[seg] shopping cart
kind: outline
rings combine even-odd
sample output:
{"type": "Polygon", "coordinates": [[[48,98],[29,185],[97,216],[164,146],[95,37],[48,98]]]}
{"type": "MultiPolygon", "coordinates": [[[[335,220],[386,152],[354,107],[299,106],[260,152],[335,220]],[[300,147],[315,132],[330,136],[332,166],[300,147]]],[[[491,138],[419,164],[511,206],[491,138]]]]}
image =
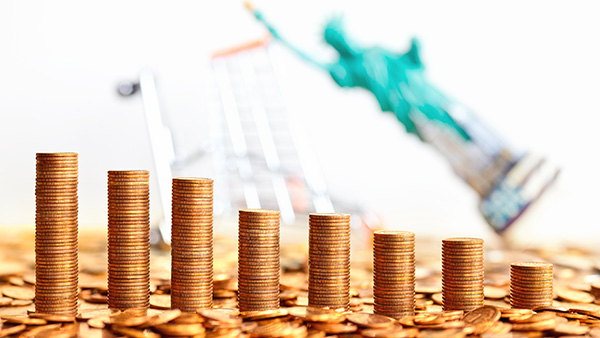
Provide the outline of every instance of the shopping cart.
{"type": "Polygon", "coordinates": [[[353,227],[369,231],[379,226],[379,220],[375,214],[356,204],[332,197],[315,155],[300,126],[286,108],[269,50],[269,38],[215,53],[211,59],[206,96],[208,100],[205,114],[210,126],[210,139],[208,143],[184,158],[176,156],[171,136],[171,130],[163,123],[155,80],[152,72],[148,70],[142,71],[137,82],[122,82],[119,86],[119,94],[129,97],[137,92],[141,93],[153,155],[162,211],[163,215],[152,237],[154,243],[161,241],[168,244],[170,240],[171,178],[182,168],[194,161],[210,159],[214,164],[215,196],[215,213],[235,215],[240,208],[259,208],[280,210],[282,223],[287,226],[307,226],[306,217],[309,213],[343,212],[353,214],[353,227]]]}

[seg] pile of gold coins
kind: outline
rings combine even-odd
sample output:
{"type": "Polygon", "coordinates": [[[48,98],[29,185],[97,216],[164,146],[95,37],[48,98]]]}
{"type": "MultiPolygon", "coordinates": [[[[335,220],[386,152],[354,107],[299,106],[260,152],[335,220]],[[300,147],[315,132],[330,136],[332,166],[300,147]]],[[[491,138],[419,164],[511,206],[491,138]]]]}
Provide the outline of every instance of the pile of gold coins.
{"type": "Polygon", "coordinates": [[[38,153],[36,157],[36,231],[35,236],[36,270],[36,282],[35,295],[37,312],[73,315],[77,314],[78,276],[78,197],[77,193],[78,185],[78,155],[74,153],[38,153]]]}
{"type": "Polygon", "coordinates": [[[247,312],[278,309],[280,305],[279,295],[280,289],[280,240],[279,235],[280,215],[278,211],[266,210],[247,209],[239,211],[238,272],[238,304],[240,311],[247,312]]]}
{"type": "Polygon", "coordinates": [[[150,259],[149,232],[150,228],[149,209],[149,171],[108,171],[108,304],[110,308],[119,310],[136,309],[144,310],[149,307],[149,271],[150,259]]]}
{"type": "Polygon", "coordinates": [[[213,276],[213,180],[198,178],[173,178],[172,201],[171,256],[171,305],[175,308],[190,312],[203,308],[211,307],[213,296],[212,288],[213,276]]]}
{"type": "Polygon", "coordinates": [[[443,304],[445,310],[462,310],[466,311],[474,309],[483,305],[484,297],[484,271],[483,240],[476,238],[451,238],[443,240],[442,245],[442,268],[443,304]]]}
{"type": "Polygon", "coordinates": [[[309,275],[308,288],[309,294],[308,305],[312,307],[323,307],[346,310],[349,308],[350,270],[350,214],[310,214],[309,219],[309,265],[308,269],[309,275]]]}
{"type": "Polygon", "coordinates": [[[516,262],[511,264],[510,269],[510,279],[511,277],[510,292],[511,306],[515,308],[535,308],[548,306],[552,306],[553,296],[553,265],[541,262],[516,262]]]}
{"type": "Polygon", "coordinates": [[[402,317],[414,315],[415,305],[415,236],[413,232],[397,231],[381,231],[374,231],[373,250],[373,279],[374,313],[398,319],[402,317]]]}
{"type": "Polygon", "coordinates": [[[511,262],[510,277],[484,276],[483,240],[476,238],[447,238],[441,244],[441,277],[431,273],[429,286],[419,285],[414,233],[403,231],[374,231],[373,236],[373,267],[357,271],[362,280],[352,280],[350,257],[350,214],[310,214],[307,260],[294,264],[280,258],[285,255],[280,246],[280,213],[274,210],[244,209],[239,211],[237,258],[227,264],[219,261],[233,248],[221,248],[213,239],[213,180],[201,178],[173,178],[172,223],[172,248],[169,261],[170,277],[152,277],[150,273],[149,220],[149,173],[145,171],[108,171],[108,274],[84,263],[79,280],[77,229],[77,153],[37,154],[36,197],[35,273],[32,278],[17,264],[0,264],[0,337],[310,337],[540,337],[583,336],[600,337],[600,305],[594,304],[600,292],[600,284],[554,288],[555,271],[553,264],[542,262],[511,262]]]}

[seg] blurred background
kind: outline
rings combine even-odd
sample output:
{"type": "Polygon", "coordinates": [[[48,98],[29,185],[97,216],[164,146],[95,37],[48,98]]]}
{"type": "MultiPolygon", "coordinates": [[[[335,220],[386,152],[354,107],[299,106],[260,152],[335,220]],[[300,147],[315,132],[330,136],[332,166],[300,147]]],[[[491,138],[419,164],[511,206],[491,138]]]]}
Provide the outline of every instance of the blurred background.
{"type": "MultiPolygon", "coordinates": [[[[98,4],[76,1],[7,1],[0,2],[0,227],[34,224],[35,152],[76,151],[80,155],[79,222],[82,227],[103,227],[106,223],[106,170],[132,169],[155,169],[141,96],[123,97],[116,92],[120,81],[137,81],[143,69],[153,71],[163,120],[171,130],[177,157],[205,154],[176,171],[176,175],[216,177],[213,153],[211,112],[214,90],[214,52],[265,38],[266,31],[239,1],[105,1],[98,4]]],[[[600,231],[596,214],[600,186],[598,150],[600,56],[598,2],[507,1],[497,4],[474,1],[349,2],[345,1],[317,1],[287,2],[264,0],[253,3],[289,40],[327,61],[336,56],[323,42],[323,28],[330,17],[342,14],[349,35],[365,46],[378,45],[404,53],[415,36],[422,42],[421,54],[429,80],[441,91],[472,109],[484,122],[515,147],[543,154],[561,167],[561,175],[545,196],[518,221],[507,236],[524,246],[564,244],[595,248],[600,231]]],[[[295,128],[305,137],[331,196],[376,215],[383,227],[413,231],[421,237],[475,236],[498,242],[498,238],[477,211],[478,195],[453,173],[447,162],[436,151],[408,133],[391,113],[382,113],[372,94],[360,89],[340,89],[326,73],[302,61],[274,41],[268,47],[280,97],[295,128]]],[[[162,217],[155,178],[151,184],[151,213],[154,222],[162,217]]],[[[216,222],[216,233],[235,224],[216,222]]]]}

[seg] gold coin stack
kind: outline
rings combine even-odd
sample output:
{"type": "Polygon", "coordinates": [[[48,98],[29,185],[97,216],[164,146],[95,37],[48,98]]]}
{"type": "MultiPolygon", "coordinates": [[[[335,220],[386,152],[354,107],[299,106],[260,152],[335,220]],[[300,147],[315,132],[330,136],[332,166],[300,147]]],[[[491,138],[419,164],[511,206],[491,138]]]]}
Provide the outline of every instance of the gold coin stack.
{"type": "Polygon", "coordinates": [[[460,310],[469,311],[484,305],[484,271],[483,240],[476,238],[449,238],[442,241],[442,290],[443,306],[444,310],[460,310]]]}
{"type": "Polygon", "coordinates": [[[279,280],[280,276],[280,211],[257,209],[241,209],[239,213],[238,262],[238,304],[240,312],[260,311],[278,309],[280,304],[279,294],[280,288],[279,280]]]}
{"type": "Polygon", "coordinates": [[[78,153],[37,153],[36,158],[36,189],[35,272],[36,277],[35,294],[35,311],[39,313],[73,315],[77,315],[78,283],[78,200],[78,153]]]}
{"type": "Polygon", "coordinates": [[[529,309],[544,306],[551,306],[553,303],[553,265],[549,263],[537,262],[516,262],[511,264],[510,273],[510,298],[512,308],[529,309]]]}
{"type": "Polygon", "coordinates": [[[311,213],[309,217],[309,270],[308,305],[312,307],[349,310],[350,296],[350,215],[338,213],[311,213]]]}
{"type": "Polygon", "coordinates": [[[171,308],[193,313],[198,309],[211,307],[213,295],[212,289],[213,269],[213,180],[205,178],[174,178],[172,189],[172,219],[171,242],[171,258],[172,262],[171,275],[171,308]]]}
{"type": "Polygon", "coordinates": [[[135,171],[108,171],[108,308],[117,310],[136,309],[146,310],[149,306],[149,262],[150,258],[149,235],[149,172],[140,170],[135,171]]]}
{"type": "Polygon", "coordinates": [[[398,319],[402,317],[414,315],[415,305],[415,234],[407,231],[386,231],[380,230],[374,232],[373,255],[373,275],[374,313],[398,319]]]}

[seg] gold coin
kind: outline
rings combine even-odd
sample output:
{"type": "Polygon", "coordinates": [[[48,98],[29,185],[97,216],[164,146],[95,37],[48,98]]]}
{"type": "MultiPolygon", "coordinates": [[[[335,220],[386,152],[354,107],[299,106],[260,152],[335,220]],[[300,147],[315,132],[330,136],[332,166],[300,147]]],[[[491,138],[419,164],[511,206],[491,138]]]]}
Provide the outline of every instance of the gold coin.
{"type": "Polygon", "coordinates": [[[309,220],[313,219],[348,219],[350,218],[350,214],[340,213],[309,213],[309,220]]]}
{"type": "Polygon", "coordinates": [[[165,335],[176,336],[191,336],[201,334],[205,332],[203,324],[182,324],[168,323],[164,324],[158,325],[154,327],[157,331],[165,335]]]}
{"type": "Polygon", "coordinates": [[[511,268],[521,269],[524,270],[528,269],[535,270],[541,270],[539,269],[547,270],[552,269],[553,265],[549,263],[541,262],[515,262],[511,263],[511,268]]]}
{"type": "Polygon", "coordinates": [[[202,309],[197,311],[198,314],[207,319],[216,321],[228,324],[241,324],[242,321],[241,318],[237,317],[238,313],[232,309],[202,309]]]}
{"type": "Polygon", "coordinates": [[[354,324],[334,323],[313,323],[312,328],[323,331],[329,334],[339,334],[352,333],[357,331],[358,327],[354,324]]]}
{"type": "Polygon", "coordinates": [[[495,322],[499,320],[501,316],[500,310],[493,306],[482,306],[465,314],[463,320],[468,324],[474,325],[478,325],[485,322],[495,322]]]}
{"type": "Polygon", "coordinates": [[[516,323],[512,324],[512,330],[515,331],[541,331],[552,330],[556,325],[556,320],[554,319],[549,319],[547,320],[529,323],[516,323]]]}
{"type": "Polygon", "coordinates": [[[367,328],[388,328],[393,326],[395,321],[392,318],[380,315],[375,314],[363,313],[352,313],[347,315],[346,314],[346,319],[350,322],[360,327],[367,328]]]}
{"type": "Polygon", "coordinates": [[[479,238],[463,237],[455,237],[451,238],[448,238],[441,241],[445,245],[452,245],[457,244],[455,245],[476,244],[483,244],[483,240],[479,238]]]}
{"type": "Polygon", "coordinates": [[[48,322],[72,322],[76,321],[74,316],[55,314],[37,313],[34,312],[27,315],[31,318],[39,318],[47,321],[48,322]]]}
{"type": "Polygon", "coordinates": [[[283,317],[288,315],[288,311],[285,309],[272,309],[274,310],[254,311],[244,312],[240,315],[246,320],[262,320],[276,318],[283,317]]]}
{"type": "Polygon", "coordinates": [[[361,330],[361,335],[368,338],[405,338],[416,337],[419,332],[417,329],[410,329],[395,328],[391,329],[371,329],[361,330]]]}
{"type": "Polygon", "coordinates": [[[0,318],[4,321],[8,323],[16,324],[35,325],[42,325],[47,324],[47,321],[43,319],[39,318],[31,318],[27,316],[26,316],[1,315],[0,318]]]}

